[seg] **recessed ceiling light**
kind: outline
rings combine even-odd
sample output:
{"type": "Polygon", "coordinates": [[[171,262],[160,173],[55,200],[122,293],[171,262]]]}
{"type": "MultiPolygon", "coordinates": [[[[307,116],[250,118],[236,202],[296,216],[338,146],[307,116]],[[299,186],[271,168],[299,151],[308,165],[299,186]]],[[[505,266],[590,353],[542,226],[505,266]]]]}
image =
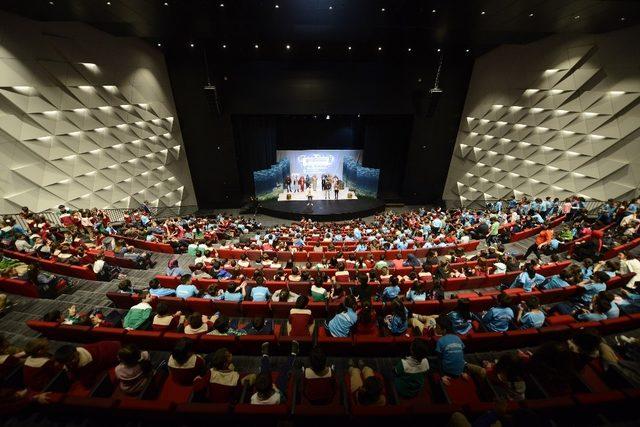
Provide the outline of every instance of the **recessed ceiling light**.
{"type": "Polygon", "coordinates": [[[575,20],[580,19],[580,15],[577,15],[575,16],[574,17],[575,20]]]}
{"type": "Polygon", "coordinates": [[[348,45],[347,50],[351,51],[353,49],[351,48],[353,47],[349,46],[348,45]]]}
{"type": "Polygon", "coordinates": [[[320,50],[321,48],[321,47],[319,44],[317,47],[317,50],[320,50]]]}
{"type": "Polygon", "coordinates": [[[624,22],[626,19],[625,17],[621,17],[620,20],[624,22]]]}
{"type": "Polygon", "coordinates": [[[470,49],[465,49],[465,52],[468,53],[470,52],[470,49]]]}
{"type": "Polygon", "coordinates": [[[529,17],[533,17],[534,15],[534,13],[530,13],[529,16],[529,17]]]}
{"type": "Polygon", "coordinates": [[[436,13],[437,12],[435,8],[434,10],[433,8],[432,13],[436,13]]]}
{"type": "Polygon", "coordinates": [[[290,46],[288,43],[286,46],[287,51],[288,50],[290,50],[290,46]]]}
{"type": "Polygon", "coordinates": [[[407,50],[409,51],[407,52],[411,52],[412,50],[412,49],[410,46],[407,50]]]}
{"type": "Polygon", "coordinates": [[[377,50],[379,51],[382,51],[382,47],[380,46],[379,45],[377,50]]]}
{"type": "Polygon", "coordinates": [[[258,43],[257,45],[256,43],[254,46],[255,49],[258,49],[259,47],[258,43]]]}
{"type": "Polygon", "coordinates": [[[223,8],[225,6],[224,3],[220,3],[219,6],[219,7],[223,8]]]}
{"type": "Polygon", "coordinates": [[[381,12],[385,12],[387,10],[384,8],[385,7],[381,8],[381,12]]]}
{"type": "Polygon", "coordinates": [[[189,45],[192,49],[195,45],[194,43],[190,43],[189,45]]]}
{"type": "Polygon", "coordinates": [[[159,41],[157,44],[157,47],[161,47],[162,45],[159,41]]]}
{"type": "Polygon", "coordinates": [[[329,10],[333,10],[333,6],[329,6],[329,10]]]}
{"type": "Polygon", "coordinates": [[[108,1],[105,3],[109,6],[112,4],[110,3],[112,2],[108,1]]]}
{"type": "Polygon", "coordinates": [[[227,45],[226,44],[222,44],[222,48],[225,49],[227,48],[227,45]]]}
{"type": "Polygon", "coordinates": [[[441,52],[441,49],[439,48],[438,47],[437,52],[441,52]]]}
{"type": "Polygon", "coordinates": [[[481,11],[481,15],[485,15],[485,11],[481,11]]]}
{"type": "Polygon", "coordinates": [[[274,9],[279,9],[279,5],[277,4],[276,3],[274,7],[276,8],[274,9]]]}

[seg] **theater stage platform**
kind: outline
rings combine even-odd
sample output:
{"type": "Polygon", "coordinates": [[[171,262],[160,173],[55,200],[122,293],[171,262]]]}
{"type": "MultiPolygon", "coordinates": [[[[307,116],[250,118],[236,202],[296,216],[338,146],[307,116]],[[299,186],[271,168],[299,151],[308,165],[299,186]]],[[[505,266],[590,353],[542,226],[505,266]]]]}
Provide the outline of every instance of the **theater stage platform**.
{"type": "Polygon", "coordinates": [[[261,202],[258,211],[263,214],[269,215],[274,217],[293,220],[300,220],[302,217],[319,221],[338,221],[369,216],[383,211],[385,207],[385,203],[377,199],[357,199],[355,200],[314,200],[312,205],[308,205],[306,201],[273,201],[261,202]]]}

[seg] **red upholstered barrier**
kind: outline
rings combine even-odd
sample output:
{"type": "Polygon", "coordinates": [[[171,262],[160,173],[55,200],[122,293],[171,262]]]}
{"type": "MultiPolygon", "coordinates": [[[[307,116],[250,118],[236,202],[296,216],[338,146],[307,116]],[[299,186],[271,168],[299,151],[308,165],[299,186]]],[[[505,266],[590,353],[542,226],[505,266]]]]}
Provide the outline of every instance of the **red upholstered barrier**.
{"type": "Polygon", "coordinates": [[[89,266],[76,266],[47,260],[29,255],[29,254],[14,251],[4,250],[3,252],[7,257],[20,260],[26,263],[39,265],[42,270],[62,275],[92,280],[97,280],[97,276],[89,266]]]}

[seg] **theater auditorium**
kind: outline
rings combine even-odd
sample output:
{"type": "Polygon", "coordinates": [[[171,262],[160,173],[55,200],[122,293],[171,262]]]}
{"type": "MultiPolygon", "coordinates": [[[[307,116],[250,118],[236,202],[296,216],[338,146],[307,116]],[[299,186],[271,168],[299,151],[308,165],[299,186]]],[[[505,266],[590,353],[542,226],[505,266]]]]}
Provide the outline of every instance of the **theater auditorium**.
{"type": "Polygon", "coordinates": [[[640,421],[640,2],[622,0],[2,0],[0,10],[0,427],[225,426],[239,425],[280,426],[633,426],[640,421]]]}

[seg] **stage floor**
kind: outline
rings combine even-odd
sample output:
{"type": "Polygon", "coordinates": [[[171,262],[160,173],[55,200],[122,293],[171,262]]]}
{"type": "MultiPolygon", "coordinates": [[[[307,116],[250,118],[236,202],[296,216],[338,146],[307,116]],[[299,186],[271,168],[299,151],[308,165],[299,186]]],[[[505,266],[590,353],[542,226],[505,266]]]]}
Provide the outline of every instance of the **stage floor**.
{"type": "Polygon", "coordinates": [[[259,212],[268,215],[279,218],[294,220],[299,220],[303,218],[312,219],[318,221],[339,221],[370,216],[383,211],[385,207],[384,201],[376,199],[350,199],[348,200],[314,200],[310,203],[306,201],[293,200],[291,201],[273,201],[261,202],[259,208],[259,212]]]}
{"type": "MultiPolygon", "coordinates": [[[[307,202],[307,191],[302,192],[291,192],[291,199],[289,200],[286,199],[287,192],[280,193],[278,197],[278,201],[282,202],[303,201],[307,202]]],[[[325,195],[327,193],[321,190],[312,191],[314,201],[324,200],[335,200],[334,195],[334,191],[330,189],[330,199],[326,199],[325,195]]],[[[339,190],[338,198],[337,200],[353,200],[357,199],[354,191],[352,199],[348,199],[347,196],[349,190],[346,186],[344,190],[339,190]]]]}

